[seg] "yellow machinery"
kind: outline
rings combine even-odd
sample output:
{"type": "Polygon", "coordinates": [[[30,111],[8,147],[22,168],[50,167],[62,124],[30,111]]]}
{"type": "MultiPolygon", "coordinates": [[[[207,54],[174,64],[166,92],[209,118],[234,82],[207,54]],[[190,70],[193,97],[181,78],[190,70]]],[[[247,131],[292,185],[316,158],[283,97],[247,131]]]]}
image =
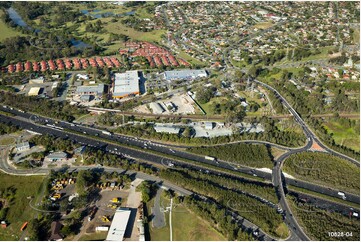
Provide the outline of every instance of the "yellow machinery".
{"type": "Polygon", "coordinates": [[[109,218],[106,216],[102,216],[101,219],[103,222],[110,222],[109,218]]]}
{"type": "Polygon", "coordinates": [[[112,199],[111,202],[114,203],[119,203],[120,201],[120,199],[116,197],[112,199]]]}

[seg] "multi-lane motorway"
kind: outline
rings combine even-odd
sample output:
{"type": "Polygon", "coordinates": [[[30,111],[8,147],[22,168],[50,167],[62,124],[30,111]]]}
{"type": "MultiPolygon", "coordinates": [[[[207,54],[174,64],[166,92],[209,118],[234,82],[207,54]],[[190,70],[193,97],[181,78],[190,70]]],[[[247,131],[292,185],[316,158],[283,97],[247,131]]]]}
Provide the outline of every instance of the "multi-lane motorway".
{"type": "MultiPolygon", "coordinates": [[[[289,239],[294,240],[308,240],[308,238],[304,233],[293,216],[287,203],[283,189],[284,183],[281,168],[284,160],[291,154],[308,150],[312,146],[312,142],[316,141],[321,146],[325,147],[317,138],[282,96],[278,94],[284,104],[294,116],[296,120],[302,127],[309,140],[305,146],[300,148],[286,149],[287,152],[280,156],[276,161],[272,174],[261,171],[243,167],[239,167],[235,164],[222,161],[210,161],[201,156],[192,154],[158,143],[120,135],[111,135],[103,133],[101,130],[82,125],[59,121],[44,117],[37,116],[9,107],[0,106],[0,110],[12,113],[15,117],[0,115],[0,121],[14,124],[26,129],[43,134],[47,133],[58,137],[67,138],[79,143],[104,149],[109,152],[155,163],[162,164],[166,166],[171,163],[183,167],[190,167],[206,171],[201,165],[191,164],[174,159],[167,158],[166,161],[162,155],[146,152],[150,150],[180,158],[211,165],[216,169],[217,167],[249,174],[253,174],[271,180],[278,191],[280,196],[280,205],[284,211],[286,223],[292,232],[292,234],[289,239]],[[138,147],[138,149],[131,148],[131,146],[138,147]],[[102,138],[102,140],[96,139],[98,137],[102,138]],[[140,146],[144,151],[139,150],[140,146]],[[68,132],[67,130],[76,132],[68,132]]],[[[294,185],[337,197],[337,191],[305,182],[292,179],[285,179],[294,185]]],[[[359,203],[359,197],[347,193],[347,199],[353,202],[359,203]]],[[[276,91],[266,84],[256,81],[258,84],[263,85],[273,91],[276,91]]],[[[246,141],[252,143],[265,143],[261,141],[246,141]]],[[[358,162],[348,157],[346,158],[354,163],[358,162]]]]}
{"type": "MultiPolygon", "coordinates": [[[[200,164],[204,163],[212,166],[216,169],[218,167],[250,175],[254,175],[272,181],[272,174],[264,171],[246,167],[238,166],[237,164],[223,161],[222,160],[214,161],[207,160],[204,156],[201,156],[182,151],[171,146],[167,146],[163,144],[144,140],[127,136],[116,134],[110,136],[102,133],[102,130],[97,129],[83,125],[76,124],[54,120],[46,117],[35,116],[29,113],[24,113],[9,107],[5,108],[0,105],[1,110],[17,115],[14,117],[0,115],[0,121],[11,123],[21,126],[22,128],[32,130],[41,133],[51,134],[58,137],[67,138],[79,143],[104,149],[115,154],[125,154],[134,158],[153,162],[166,165],[170,162],[174,164],[185,165],[177,160],[165,158],[161,155],[149,153],[154,150],[160,154],[165,154],[193,161],[200,164]],[[52,127],[58,127],[65,130],[62,130],[52,127]],[[78,133],[67,132],[72,130],[78,133]],[[132,149],[131,146],[139,148],[137,149],[132,149]],[[99,136],[102,140],[97,139],[99,136]]],[[[295,179],[286,178],[286,182],[298,187],[325,194],[331,196],[338,197],[337,190],[331,189],[295,179]]],[[[245,143],[264,144],[281,148],[293,153],[301,151],[310,147],[309,142],[305,148],[288,148],[279,146],[268,142],[247,140],[245,143]]],[[[358,203],[359,197],[346,193],[348,200],[353,202],[358,203]]],[[[193,165],[198,169],[205,169],[202,167],[193,165]]]]}

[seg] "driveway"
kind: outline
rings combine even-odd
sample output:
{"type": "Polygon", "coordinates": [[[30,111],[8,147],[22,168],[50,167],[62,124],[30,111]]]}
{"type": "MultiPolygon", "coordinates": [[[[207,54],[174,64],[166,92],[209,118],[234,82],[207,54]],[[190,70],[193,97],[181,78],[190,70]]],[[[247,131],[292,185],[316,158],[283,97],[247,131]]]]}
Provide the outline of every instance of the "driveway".
{"type": "Polygon", "coordinates": [[[166,226],[165,215],[163,209],[161,211],[160,202],[160,197],[163,190],[162,189],[158,189],[155,199],[154,203],[154,207],[152,207],[152,212],[153,216],[154,216],[152,220],[152,224],[154,228],[161,228],[165,226],[166,226]]]}

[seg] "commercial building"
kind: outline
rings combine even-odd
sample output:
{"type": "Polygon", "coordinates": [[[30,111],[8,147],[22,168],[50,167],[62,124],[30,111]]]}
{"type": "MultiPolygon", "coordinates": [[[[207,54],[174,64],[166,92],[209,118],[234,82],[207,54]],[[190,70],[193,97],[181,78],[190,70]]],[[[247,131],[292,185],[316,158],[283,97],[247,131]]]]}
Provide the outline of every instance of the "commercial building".
{"type": "Polygon", "coordinates": [[[35,96],[39,95],[41,88],[39,87],[33,87],[29,90],[28,95],[29,96],[35,96]]]}
{"type": "Polygon", "coordinates": [[[81,95],[92,95],[100,97],[103,95],[105,87],[104,84],[99,84],[95,86],[78,86],[76,90],[76,94],[81,95]]]}
{"type": "Polygon", "coordinates": [[[123,241],[124,236],[129,219],[131,212],[131,210],[127,208],[118,208],[116,211],[114,216],[107,236],[106,241],[123,241]]]}
{"type": "Polygon", "coordinates": [[[116,73],[113,88],[113,98],[118,99],[131,95],[135,95],[140,93],[139,88],[139,81],[140,79],[138,71],[128,71],[124,73],[116,73]]]}
{"type": "Polygon", "coordinates": [[[165,125],[163,124],[156,124],[155,123],[154,128],[156,131],[156,132],[160,132],[172,134],[179,134],[180,130],[180,128],[178,127],[165,125]]]}
{"type": "Polygon", "coordinates": [[[16,151],[25,151],[30,149],[30,145],[29,142],[22,142],[24,143],[20,143],[16,145],[16,151]]]}
{"type": "Polygon", "coordinates": [[[56,152],[49,154],[46,158],[46,160],[53,162],[66,160],[67,158],[67,153],[63,152],[56,152]]]}
{"type": "Polygon", "coordinates": [[[184,79],[189,80],[198,78],[207,77],[208,75],[206,71],[204,70],[185,69],[183,70],[165,71],[164,74],[164,79],[167,80],[179,80],[184,79]]]}
{"type": "Polygon", "coordinates": [[[45,80],[45,78],[41,76],[41,77],[35,79],[31,79],[29,80],[29,84],[43,84],[45,80]]]}

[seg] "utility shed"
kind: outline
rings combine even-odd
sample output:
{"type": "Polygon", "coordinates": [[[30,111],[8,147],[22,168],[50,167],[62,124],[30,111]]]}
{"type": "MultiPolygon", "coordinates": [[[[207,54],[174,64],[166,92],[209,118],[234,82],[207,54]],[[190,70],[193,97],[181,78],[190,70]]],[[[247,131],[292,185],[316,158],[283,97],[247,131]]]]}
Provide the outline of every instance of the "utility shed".
{"type": "Polygon", "coordinates": [[[116,211],[112,221],[112,223],[107,236],[106,241],[123,241],[124,236],[129,219],[131,212],[131,210],[127,208],[118,208],[116,211]]]}

